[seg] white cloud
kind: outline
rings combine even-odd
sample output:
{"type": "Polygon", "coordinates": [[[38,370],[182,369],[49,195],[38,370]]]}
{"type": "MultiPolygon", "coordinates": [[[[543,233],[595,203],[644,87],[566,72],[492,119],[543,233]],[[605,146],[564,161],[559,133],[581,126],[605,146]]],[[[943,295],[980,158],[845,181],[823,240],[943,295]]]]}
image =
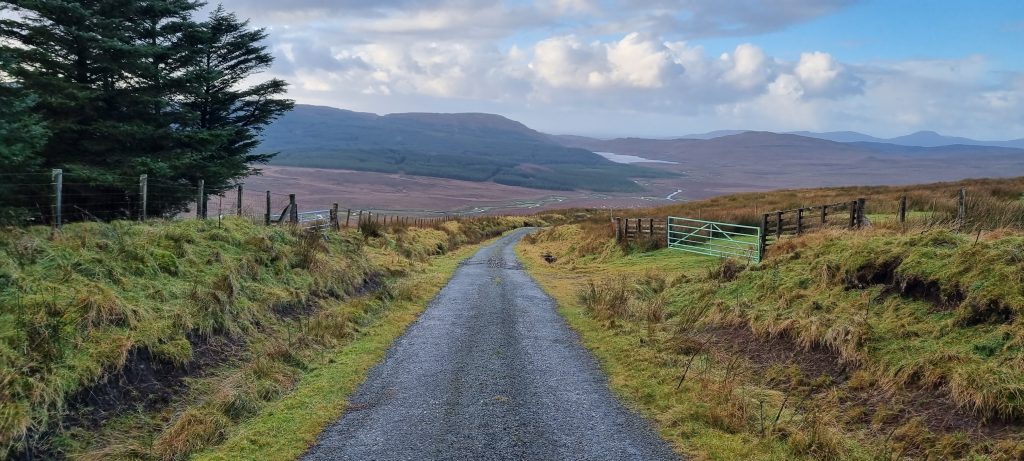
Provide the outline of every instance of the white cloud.
{"type": "Polygon", "coordinates": [[[781,130],[814,129],[852,129],[890,136],[920,129],[998,138],[1024,136],[1024,76],[1000,72],[981,54],[960,59],[875,62],[845,62],[837,50],[809,46],[799,54],[776,56],[755,34],[777,30],[830,13],[848,4],[848,0],[790,0],[770,3],[756,0],[514,0],[382,0],[375,2],[351,0],[297,0],[285,2],[227,0],[227,7],[254,18],[254,25],[270,26],[270,48],[277,58],[272,73],[291,82],[293,98],[306,102],[377,112],[395,111],[496,110],[525,117],[522,121],[560,132],[613,130],[616,134],[676,134],[707,129],[746,128],[781,130]],[[722,53],[701,46],[701,37],[745,36],[748,42],[722,53]]]}
{"type": "Polygon", "coordinates": [[[723,54],[720,59],[728,68],[724,75],[724,79],[742,89],[753,89],[762,85],[768,80],[772,72],[764,52],[759,48],[751,44],[740,44],[732,55],[723,54]]]}
{"type": "Polygon", "coordinates": [[[819,90],[825,89],[838,77],[840,70],[837,63],[835,62],[830,54],[816,51],[811,53],[802,53],[799,61],[795,68],[795,73],[803,84],[812,89],[819,90]]]}
{"type": "Polygon", "coordinates": [[[800,99],[804,94],[804,88],[800,81],[794,76],[790,74],[781,74],[768,86],[769,94],[774,96],[783,97],[789,99],[800,99]]]}
{"type": "Polygon", "coordinates": [[[660,43],[644,38],[639,34],[633,32],[616,42],[605,43],[597,42],[584,43],[576,36],[551,37],[540,41],[534,47],[534,58],[529,66],[536,74],[540,82],[555,87],[602,89],[612,87],[637,88],[658,88],[663,86],[664,73],[671,63],[669,50],[660,43]]]}

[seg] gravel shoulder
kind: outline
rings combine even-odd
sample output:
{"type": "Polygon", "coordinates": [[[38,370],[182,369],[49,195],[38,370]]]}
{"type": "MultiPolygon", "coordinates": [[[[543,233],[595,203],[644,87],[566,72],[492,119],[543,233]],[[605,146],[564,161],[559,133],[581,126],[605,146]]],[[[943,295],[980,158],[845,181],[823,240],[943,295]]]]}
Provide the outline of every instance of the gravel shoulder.
{"type": "Polygon", "coordinates": [[[488,246],[466,261],[411,328],[400,338],[351,399],[345,415],[322,434],[318,443],[305,455],[304,460],[400,460],[453,459],[495,460],[518,459],[572,460],[666,460],[678,458],[643,419],[622,406],[608,388],[606,380],[595,360],[557,313],[555,303],[522,268],[513,251],[514,245],[531,230],[522,228],[488,246]]]}

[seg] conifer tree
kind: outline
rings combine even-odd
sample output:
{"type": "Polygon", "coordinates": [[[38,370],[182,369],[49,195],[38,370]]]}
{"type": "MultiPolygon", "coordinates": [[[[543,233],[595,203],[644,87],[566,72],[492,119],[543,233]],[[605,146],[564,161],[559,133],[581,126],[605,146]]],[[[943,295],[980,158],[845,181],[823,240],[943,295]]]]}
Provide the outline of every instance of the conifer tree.
{"type": "Polygon", "coordinates": [[[213,194],[225,190],[240,178],[253,173],[252,163],[265,162],[271,155],[256,152],[263,127],[293,106],[291,101],[279,98],[286,90],[286,82],[274,79],[244,88],[241,81],[268,68],[273,59],[261,42],[267,38],[264,30],[251,30],[247,22],[219,7],[204,22],[193,19],[202,3],[191,0],[17,0],[9,3],[17,14],[0,22],[0,53],[7,53],[16,64],[9,67],[10,91],[37,97],[30,110],[52,133],[39,151],[37,168],[63,168],[68,175],[66,204],[92,216],[107,219],[126,217],[134,212],[138,174],[146,173],[156,183],[180,186],[155,190],[148,203],[151,214],[173,214],[184,209],[193,196],[187,189],[201,177],[213,194]]]}

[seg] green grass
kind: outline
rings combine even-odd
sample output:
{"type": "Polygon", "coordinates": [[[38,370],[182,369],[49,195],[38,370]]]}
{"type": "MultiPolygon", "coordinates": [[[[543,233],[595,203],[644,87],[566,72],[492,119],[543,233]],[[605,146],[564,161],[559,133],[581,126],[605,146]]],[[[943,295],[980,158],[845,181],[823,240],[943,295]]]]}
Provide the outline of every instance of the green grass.
{"type": "Polygon", "coordinates": [[[268,406],[256,416],[233,431],[224,443],[193,458],[200,460],[250,460],[271,459],[278,460],[297,459],[311,446],[325,427],[340,417],[348,403],[346,399],[365,378],[370,369],[380,361],[393,341],[413,322],[429,301],[444,285],[459,263],[474,252],[478,246],[464,248],[434,260],[424,272],[402,282],[412,290],[412,299],[395,302],[384,316],[349,345],[332,354],[325,365],[303,377],[293,392],[268,406]]]}
{"type": "Polygon", "coordinates": [[[0,379],[5,384],[0,390],[0,454],[7,456],[29,449],[37,457],[73,457],[87,459],[178,459],[219,442],[269,404],[289,394],[308,373],[325,365],[324,359],[352,341],[392,309],[417,298],[419,287],[403,283],[434,271],[431,259],[521,225],[522,219],[486,218],[444,223],[434,228],[388,229],[379,237],[368,238],[352,230],[316,237],[283,227],[262,227],[243,220],[151,222],[143,225],[127,222],[70,224],[52,239],[47,228],[3,229],[0,233],[0,379]],[[143,389],[132,387],[149,381],[155,384],[143,389]]]}
{"type": "Polygon", "coordinates": [[[1020,421],[1024,413],[1024,333],[1019,320],[1024,304],[1024,236],[1005,230],[976,237],[939,230],[905,233],[887,230],[855,232],[826,231],[780,242],[759,267],[671,250],[628,253],[606,241],[589,241],[580,225],[567,225],[545,231],[519,249],[530,271],[559,303],[563,314],[608,371],[613,389],[656,422],[663,435],[682,452],[703,459],[885,459],[905,457],[943,459],[1011,459],[1024,451],[1024,436],[1012,430],[983,435],[967,430],[986,417],[998,429],[1003,421],[1020,421]],[[760,338],[780,338],[795,353],[815,354],[820,360],[841,361],[855,370],[847,381],[822,381],[789,363],[758,362],[749,352],[703,349],[702,343],[725,344],[735,339],[714,332],[740,326],[760,338]],[[761,401],[774,414],[787,396],[804,395],[799,411],[784,407],[779,425],[762,433],[761,401]],[[966,424],[959,426],[914,418],[929,408],[966,424]],[[676,389],[688,361],[697,369],[676,389]],[[540,259],[547,252],[559,259],[549,266],[540,259]]]}
{"type": "Polygon", "coordinates": [[[569,273],[560,268],[546,265],[540,255],[552,247],[542,244],[537,247],[521,244],[517,251],[529,271],[558,303],[560,313],[580,336],[583,343],[597,358],[608,377],[610,386],[627,404],[655,422],[661,436],[670,442],[678,453],[698,459],[788,460],[798,455],[778,441],[755,437],[748,433],[737,433],[715,425],[711,406],[715,404],[699,397],[707,391],[703,386],[706,382],[685,382],[681,389],[676,389],[680,373],[676,358],[657,347],[650,347],[657,342],[665,342],[666,331],[653,332],[641,324],[618,321],[613,325],[598,319],[579,304],[578,291],[585,280],[601,279],[613,277],[634,278],[649,272],[656,272],[677,277],[695,276],[718,262],[715,258],[668,249],[625,255],[576,268],[569,273]]]}

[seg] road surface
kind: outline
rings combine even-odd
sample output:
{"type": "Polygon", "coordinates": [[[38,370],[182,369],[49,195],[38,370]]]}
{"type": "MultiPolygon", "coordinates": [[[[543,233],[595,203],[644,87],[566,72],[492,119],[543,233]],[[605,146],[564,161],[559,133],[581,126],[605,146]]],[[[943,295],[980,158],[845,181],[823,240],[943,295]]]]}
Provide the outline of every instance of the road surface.
{"type": "Polygon", "coordinates": [[[661,460],[678,459],[643,419],[623,407],[612,394],[596,362],[556,312],[554,303],[521,267],[512,248],[530,229],[520,229],[489,245],[465,262],[411,328],[392,346],[383,362],[371,371],[366,382],[354,394],[344,416],[326,430],[303,459],[311,461],[328,460],[661,460]]]}

